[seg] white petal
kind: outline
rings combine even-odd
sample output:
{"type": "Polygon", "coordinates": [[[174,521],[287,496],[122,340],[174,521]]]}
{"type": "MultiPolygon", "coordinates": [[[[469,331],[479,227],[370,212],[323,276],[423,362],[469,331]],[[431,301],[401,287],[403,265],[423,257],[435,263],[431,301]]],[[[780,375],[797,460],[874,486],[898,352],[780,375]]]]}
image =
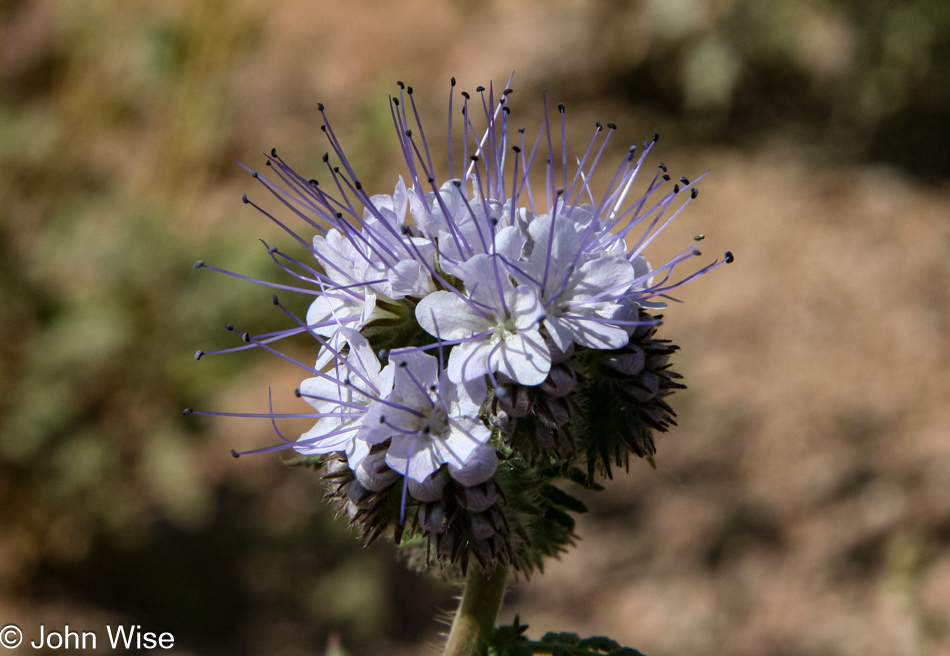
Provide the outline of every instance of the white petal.
{"type": "Polygon", "coordinates": [[[549,315],[545,320],[544,324],[552,340],[558,349],[562,352],[566,352],[568,348],[573,341],[572,329],[557,317],[549,315]]]}
{"type": "Polygon", "coordinates": [[[492,346],[487,339],[483,341],[469,342],[457,345],[452,349],[447,368],[448,378],[455,383],[474,380],[487,375],[490,371],[489,357],[492,351],[492,346]]]}
{"type": "Polygon", "coordinates": [[[526,285],[521,285],[505,298],[510,311],[510,315],[516,329],[520,331],[527,330],[537,330],[540,320],[544,315],[544,309],[534,289],[526,285]]]}
{"type": "Polygon", "coordinates": [[[561,215],[553,220],[553,232],[551,214],[546,214],[535,219],[529,227],[529,235],[533,243],[529,261],[537,279],[542,281],[547,270],[546,287],[550,293],[556,293],[560,287],[564,277],[570,269],[580,248],[580,240],[570,219],[561,215]]]}
{"type": "Polygon", "coordinates": [[[497,468],[498,461],[497,454],[494,448],[488,445],[484,445],[475,450],[465,464],[461,466],[449,464],[449,472],[453,479],[466,486],[473,486],[484,482],[491,478],[497,468]]]}
{"type": "Polygon", "coordinates": [[[444,340],[462,339],[488,330],[492,327],[490,321],[482,316],[468,303],[451,292],[439,291],[426,296],[416,307],[415,313],[417,321],[421,327],[432,335],[437,336],[444,340]]]}
{"type": "Polygon", "coordinates": [[[566,315],[560,318],[571,329],[574,341],[581,345],[591,348],[611,350],[619,348],[627,344],[629,340],[629,336],[626,330],[596,321],[590,321],[566,315]]]}
{"type": "Polygon", "coordinates": [[[396,299],[408,296],[425,296],[435,291],[435,286],[429,273],[423,264],[414,260],[404,260],[395,264],[386,274],[391,287],[391,298],[396,299]]]}
{"type": "Polygon", "coordinates": [[[493,369],[503,373],[514,380],[524,385],[537,385],[544,381],[550,369],[551,360],[549,351],[538,331],[526,331],[509,336],[502,345],[494,353],[491,358],[491,365],[493,369]]]}

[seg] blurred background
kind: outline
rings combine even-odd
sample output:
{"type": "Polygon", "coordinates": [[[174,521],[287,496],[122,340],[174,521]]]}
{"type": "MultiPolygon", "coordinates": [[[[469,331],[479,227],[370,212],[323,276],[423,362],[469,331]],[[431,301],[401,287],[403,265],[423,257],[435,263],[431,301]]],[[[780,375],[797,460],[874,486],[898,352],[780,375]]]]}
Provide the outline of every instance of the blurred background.
{"type": "MultiPolygon", "coordinates": [[[[175,633],[177,654],[320,655],[334,633],[352,654],[437,654],[440,612],[453,609],[456,587],[406,571],[386,544],[363,549],[322,500],[320,478],[270,454],[233,460],[228,452],[276,442],[268,422],[181,417],[181,408],[264,412],[270,385],[279,409],[297,409],[292,393],[303,373],[264,352],[192,359],[193,352],[237,345],[222,323],[259,333],[287,325],[265,289],[192,267],[196,259],[251,275],[279,279],[258,238],[289,249],[292,241],[239,199],[242,192],[264,201],[266,195],[233,160],[257,167],[273,146],[306,177],[317,175],[325,144],[316,107],[321,101],[370,193],[390,193],[401,168],[386,101],[399,79],[413,85],[435,151],[442,152],[449,77],[468,90],[515,75],[512,120],[536,131],[543,88],[552,103],[566,102],[571,144],[581,149],[597,121],[618,123],[614,157],[659,131],[658,158],[689,179],[711,168],[698,201],[664,234],[651,259],[677,252],[695,233],[705,233],[708,260],[731,248],[737,262],[683,288],[663,330],[683,348],[676,364],[690,387],[673,398],[681,426],[659,440],[658,471],[642,463],[590,501],[578,547],[539,576],[513,586],[501,620],[519,613],[536,637],[550,629],[609,635],[651,655],[950,655],[950,14],[946,0],[589,0],[261,2],[234,0],[98,1],[4,0],[0,2],[0,624],[95,627],[123,622],[175,633]]],[[[287,347],[304,360],[314,357],[305,340],[287,347]]],[[[287,422],[288,435],[308,426],[287,422]]]]}

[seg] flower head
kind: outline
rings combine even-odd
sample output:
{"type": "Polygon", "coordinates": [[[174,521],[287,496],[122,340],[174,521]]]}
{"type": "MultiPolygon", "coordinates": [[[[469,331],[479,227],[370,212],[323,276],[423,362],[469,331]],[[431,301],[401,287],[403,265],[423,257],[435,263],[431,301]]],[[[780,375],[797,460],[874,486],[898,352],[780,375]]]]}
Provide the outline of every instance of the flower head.
{"type": "MultiPolygon", "coordinates": [[[[267,159],[268,174],[250,172],[279,203],[305,222],[301,236],[253,201],[243,199],[293,236],[311,257],[296,258],[270,246],[267,252],[295,284],[255,282],[313,297],[302,320],[274,299],[295,324],[283,332],[243,337],[245,344],[225,351],[261,348],[293,362],[308,373],[297,394],[311,405],[316,423],[298,439],[278,445],[327,464],[331,493],[370,541],[392,526],[399,537],[406,528],[427,538],[438,560],[465,565],[469,557],[531,567],[572,540],[567,516],[557,532],[544,528],[542,519],[570,509],[548,483],[586,464],[588,481],[598,470],[610,476],[611,464],[654,454],[652,431],[666,431],[675,414],[663,398],[680,386],[666,359],[677,348],[654,336],[660,317],[652,315],[675,288],[721,265],[717,260],[677,280],[673,271],[700,254],[693,244],[665,263],[651,267],[644,254],[657,235],[698,196],[694,180],[673,181],[662,163],[642,189],[636,186],[658,137],[624,151],[605,188],[596,192],[592,185],[617,126],[598,124],[585,151],[568,164],[564,106],[558,105],[560,145],[547,113],[534,141],[526,141],[525,130],[510,131],[510,87],[497,96],[492,87],[456,96],[454,78],[450,101],[448,172],[439,179],[410,88],[403,86],[391,103],[392,123],[408,169],[390,194],[368,195],[320,106],[329,145],[322,182],[301,176],[272,150],[267,159]],[[305,332],[318,344],[314,367],[294,360],[272,347],[278,339],[305,332]],[[461,150],[451,144],[461,97],[461,150]]],[[[200,262],[198,266],[250,279],[200,262]]],[[[281,415],[260,413],[274,423],[281,415]]]]}

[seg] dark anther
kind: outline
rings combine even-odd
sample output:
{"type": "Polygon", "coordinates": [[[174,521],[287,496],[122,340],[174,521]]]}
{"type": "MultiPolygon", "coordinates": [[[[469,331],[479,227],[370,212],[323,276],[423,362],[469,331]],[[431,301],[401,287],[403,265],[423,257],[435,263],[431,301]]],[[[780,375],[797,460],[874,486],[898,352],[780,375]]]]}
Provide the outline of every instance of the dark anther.
{"type": "Polygon", "coordinates": [[[671,178],[670,177],[668,174],[664,174],[663,177],[664,180],[666,181],[670,181],[671,178]]]}
{"type": "Polygon", "coordinates": [[[407,93],[410,95],[412,95],[413,91],[412,87],[410,86],[408,87],[407,88],[407,93]]]}
{"type": "Polygon", "coordinates": [[[338,167],[333,167],[333,171],[334,173],[338,173],[340,172],[340,168],[337,166],[338,167]]]}
{"type": "Polygon", "coordinates": [[[479,157],[477,155],[474,155],[470,157],[473,162],[477,162],[479,161],[479,157]]]}
{"type": "Polygon", "coordinates": [[[661,136],[657,133],[656,133],[653,140],[653,143],[657,143],[660,137],[661,136]]]}
{"type": "Polygon", "coordinates": [[[703,240],[705,237],[705,235],[703,234],[699,234],[695,236],[694,235],[694,240],[698,242],[703,240]]]}
{"type": "Polygon", "coordinates": [[[595,123],[598,132],[603,130],[603,125],[599,121],[595,123]]]}
{"type": "Polygon", "coordinates": [[[343,214],[340,212],[339,211],[336,215],[337,220],[338,219],[342,219],[343,218],[343,214]]]}
{"type": "Polygon", "coordinates": [[[250,201],[248,199],[246,194],[242,194],[242,196],[241,198],[243,203],[248,204],[250,201]]]}
{"type": "Polygon", "coordinates": [[[187,408],[182,411],[182,415],[186,416],[192,414],[193,412],[194,411],[190,408],[187,408]]]}
{"type": "Polygon", "coordinates": [[[268,254],[273,254],[279,251],[277,247],[268,247],[267,250],[268,254]]]}
{"type": "Polygon", "coordinates": [[[323,112],[325,108],[324,104],[320,103],[317,104],[318,111],[323,112]]]}
{"type": "Polygon", "coordinates": [[[427,435],[428,434],[430,433],[431,429],[432,428],[428,425],[427,425],[422,429],[422,433],[427,435]]]}
{"type": "Polygon", "coordinates": [[[607,128],[612,130],[616,130],[617,128],[616,124],[612,123],[608,123],[607,126],[607,128]]]}
{"type": "Polygon", "coordinates": [[[329,152],[325,153],[322,159],[323,163],[327,163],[329,159],[329,154],[327,153],[329,152]]]}
{"type": "Polygon", "coordinates": [[[407,361],[403,361],[398,364],[399,368],[405,368],[408,366],[408,362],[407,361]]]}
{"type": "Polygon", "coordinates": [[[250,343],[251,339],[250,334],[245,332],[242,336],[242,340],[246,343],[250,343]]]}
{"type": "Polygon", "coordinates": [[[405,87],[404,83],[400,81],[397,81],[397,85],[401,88],[399,89],[404,89],[405,87]]]}
{"type": "Polygon", "coordinates": [[[463,91],[462,90],[461,94],[466,100],[470,99],[470,95],[467,92],[463,91]]]}
{"type": "Polygon", "coordinates": [[[701,256],[701,251],[697,250],[699,249],[694,249],[691,254],[694,256],[701,256]]]}
{"type": "Polygon", "coordinates": [[[409,226],[404,224],[400,227],[400,231],[403,236],[410,236],[411,232],[411,230],[409,226]]]}
{"type": "Polygon", "coordinates": [[[231,453],[232,457],[237,458],[241,457],[240,456],[240,455],[236,450],[232,449],[230,453],[231,453]]]}
{"type": "Polygon", "coordinates": [[[275,306],[278,305],[279,305],[279,300],[277,295],[273,295],[272,298],[272,302],[275,306]]]}
{"type": "Polygon", "coordinates": [[[669,171],[668,170],[665,164],[661,162],[658,164],[658,168],[665,172],[669,171]]]}
{"type": "Polygon", "coordinates": [[[674,184],[674,189],[673,187],[674,194],[678,194],[680,190],[679,184],[674,184]]]}
{"type": "Polygon", "coordinates": [[[485,91],[485,87],[481,86],[479,86],[476,88],[476,92],[479,93],[485,91]]]}
{"type": "Polygon", "coordinates": [[[380,416],[379,421],[380,424],[385,424],[386,420],[386,419],[385,415],[381,415],[383,416],[380,416]]]}
{"type": "Polygon", "coordinates": [[[518,131],[519,134],[524,134],[526,130],[526,128],[520,128],[518,131]]]}
{"type": "Polygon", "coordinates": [[[406,129],[405,135],[408,137],[412,137],[412,131],[413,130],[409,129],[407,131],[406,129]]]}
{"type": "Polygon", "coordinates": [[[515,153],[519,153],[521,152],[521,148],[518,146],[513,146],[513,150],[515,153]]]}
{"type": "Polygon", "coordinates": [[[547,164],[551,164],[552,161],[550,156],[546,156],[546,158],[545,159],[547,164]]]}
{"type": "Polygon", "coordinates": [[[399,106],[399,100],[394,98],[393,97],[392,101],[395,106],[399,106]]]}
{"type": "Polygon", "coordinates": [[[511,111],[509,107],[505,106],[503,106],[502,109],[505,113],[506,114],[510,114],[511,111]]]}
{"type": "Polygon", "coordinates": [[[512,88],[508,88],[503,91],[502,95],[505,96],[509,95],[509,94],[513,93],[513,89],[512,88]]]}
{"type": "Polygon", "coordinates": [[[271,156],[276,158],[277,157],[277,153],[276,148],[272,148],[271,152],[271,156]]]}
{"type": "Polygon", "coordinates": [[[556,196],[560,197],[561,196],[562,196],[565,191],[566,190],[562,188],[558,188],[557,190],[556,188],[556,196]]]}
{"type": "Polygon", "coordinates": [[[456,86],[456,79],[457,78],[453,77],[451,79],[451,85],[452,87],[456,86]]]}
{"type": "Polygon", "coordinates": [[[309,184],[314,186],[318,186],[319,182],[315,179],[311,179],[307,182],[309,182],[309,184]]]}
{"type": "Polygon", "coordinates": [[[563,103],[559,103],[557,106],[559,113],[564,114],[566,110],[566,109],[563,103]]]}
{"type": "Polygon", "coordinates": [[[637,146],[636,145],[632,145],[629,149],[630,154],[631,153],[633,153],[637,150],[637,146]]]}
{"type": "Polygon", "coordinates": [[[453,184],[458,188],[459,188],[463,185],[462,184],[461,180],[452,180],[453,184]]]}
{"type": "Polygon", "coordinates": [[[265,162],[265,166],[269,166],[268,167],[272,166],[271,161],[267,160],[269,161],[265,162]]]}
{"type": "Polygon", "coordinates": [[[688,185],[689,184],[689,180],[686,178],[681,176],[679,179],[684,185],[688,185]]]}
{"type": "Polygon", "coordinates": [[[258,172],[254,171],[253,173],[252,171],[252,177],[256,179],[260,178],[258,172]]]}
{"type": "Polygon", "coordinates": [[[428,177],[427,180],[427,182],[431,184],[435,182],[435,179],[431,177],[428,177]]]}
{"type": "Polygon", "coordinates": [[[698,196],[699,192],[698,188],[695,187],[691,189],[691,196],[690,194],[691,199],[695,199],[698,196]]]}
{"type": "Polygon", "coordinates": [[[735,260],[733,253],[730,251],[726,251],[725,256],[725,262],[727,263],[731,263],[735,260]]]}
{"type": "Polygon", "coordinates": [[[466,114],[466,110],[464,106],[461,110],[461,113],[464,117],[466,114]]]}
{"type": "Polygon", "coordinates": [[[204,351],[203,350],[199,350],[194,353],[194,358],[197,362],[204,355],[204,351]]]}
{"type": "Polygon", "coordinates": [[[326,132],[327,130],[327,129],[326,125],[321,125],[320,128],[321,131],[326,132]]]}
{"type": "Polygon", "coordinates": [[[195,264],[195,268],[200,268],[204,267],[204,263],[202,260],[198,260],[195,264]]]}
{"type": "Polygon", "coordinates": [[[301,390],[298,388],[294,390],[294,393],[295,397],[300,398],[302,395],[301,390]]]}
{"type": "Polygon", "coordinates": [[[429,386],[429,391],[437,391],[438,387],[436,384],[433,384],[429,386]]]}
{"type": "Polygon", "coordinates": [[[354,182],[354,186],[357,191],[361,190],[362,189],[362,185],[361,184],[358,180],[354,182]]]}
{"type": "Polygon", "coordinates": [[[496,226],[498,223],[498,219],[495,217],[491,217],[490,219],[490,223],[494,226],[496,226]]]}
{"type": "Polygon", "coordinates": [[[233,325],[229,324],[225,324],[225,329],[229,331],[233,331],[234,329],[233,325]]]}

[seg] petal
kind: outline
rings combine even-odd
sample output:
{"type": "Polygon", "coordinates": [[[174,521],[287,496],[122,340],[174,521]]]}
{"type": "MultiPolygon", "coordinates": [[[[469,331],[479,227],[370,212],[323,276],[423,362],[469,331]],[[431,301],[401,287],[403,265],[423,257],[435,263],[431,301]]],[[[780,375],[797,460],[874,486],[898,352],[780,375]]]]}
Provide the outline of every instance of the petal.
{"type": "Polygon", "coordinates": [[[549,351],[538,331],[526,331],[509,336],[494,353],[491,358],[491,365],[493,369],[524,385],[532,386],[540,384],[547,376],[550,369],[551,360],[549,351]]]}
{"type": "Polygon", "coordinates": [[[453,479],[465,486],[473,486],[484,482],[491,478],[497,468],[498,462],[497,453],[494,448],[488,445],[483,445],[474,451],[466,462],[460,466],[449,463],[449,473],[453,479]]]}
{"type": "Polygon", "coordinates": [[[590,321],[566,315],[560,318],[571,330],[574,341],[581,345],[594,349],[611,350],[620,348],[628,343],[629,337],[627,331],[619,327],[595,321],[590,321]]]}
{"type": "Polygon", "coordinates": [[[612,256],[604,256],[587,261],[572,275],[570,296],[572,300],[579,301],[594,297],[594,302],[610,301],[624,294],[630,287],[636,278],[634,267],[625,259],[612,256]]]}
{"type": "Polygon", "coordinates": [[[580,249],[580,240],[570,219],[561,215],[552,220],[550,213],[536,218],[529,227],[529,236],[533,243],[529,259],[532,268],[539,280],[543,279],[547,270],[546,288],[551,293],[556,293],[560,287],[564,277],[574,263],[577,254],[580,249]]]}
{"type": "Polygon", "coordinates": [[[452,349],[447,368],[448,378],[455,383],[474,380],[487,375],[490,371],[489,359],[493,347],[487,339],[483,341],[469,342],[457,345],[452,349]]]}
{"type": "Polygon", "coordinates": [[[490,321],[480,314],[467,302],[454,293],[441,291],[426,296],[417,306],[415,312],[416,318],[420,326],[429,333],[444,340],[460,339],[484,332],[491,328],[490,321]]]}
{"type": "Polygon", "coordinates": [[[535,290],[531,286],[521,285],[505,298],[510,311],[510,315],[516,329],[520,331],[525,330],[537,330],[539,323],[545,312],[535,290]]]}
{"type": "Polygon", "coordinates": [[[573,340],[573,336],[571,328],[562,321],[561,318],[549,315],[544,321],[544,325],[547,331],[558,350],[565,353],[573,340]]]}

